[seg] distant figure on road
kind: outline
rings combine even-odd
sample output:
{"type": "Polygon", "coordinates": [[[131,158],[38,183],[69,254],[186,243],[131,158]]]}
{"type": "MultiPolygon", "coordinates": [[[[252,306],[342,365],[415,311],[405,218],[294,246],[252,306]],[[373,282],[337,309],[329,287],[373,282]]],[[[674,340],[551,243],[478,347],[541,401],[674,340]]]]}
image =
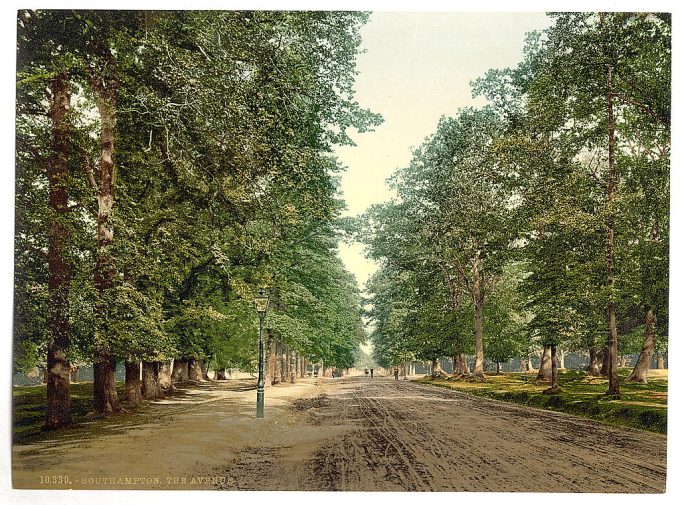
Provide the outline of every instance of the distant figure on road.
{"type": "Polygon", "coordinates": [[[368,376],[369,374],[369,370],[367,367],[365,370],[365,376],[368,376]]]}
{"type": "Polygon", "coordinates": [[[394,372],[394,376],[395,380],[399,380],[398,378],[399,374],[399,370],[398,367],[395,367],[394,372]]]}
{"type": "Polygon", "coordinates": [[[370,371],[370,377],[373,378],[373,368],[371,368],[370,371]]]}

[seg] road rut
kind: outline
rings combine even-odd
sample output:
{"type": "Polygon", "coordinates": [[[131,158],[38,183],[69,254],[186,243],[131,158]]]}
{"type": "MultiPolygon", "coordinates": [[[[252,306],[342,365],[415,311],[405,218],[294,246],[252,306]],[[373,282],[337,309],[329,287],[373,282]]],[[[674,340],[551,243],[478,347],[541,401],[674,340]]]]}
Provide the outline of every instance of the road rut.
{"type": "Polygon", "coordinates": [[[20,488],[297,490],[408,491],[494,491],[659,493],[664,491],[666,475],[666,437],[659,434],[605,425],[588,419],[495,401],[409,381],[358,376],[338,379],[300,379],[296,385],[282,384],[266,390],[266,418],[256,420],[254,380],[220,381],[191,386],[164,400],[143,404],[137,413],[102,422],[93,420],[78,428],[53,433],[48,439],[13,446],[13,485],[20,488]]]}
{"type": "MultiPolygon", "coordinates": [[[[270,466],[266,479],[259,479],[259,487],[268,489],[422,491],[487,491],[656,493],[664,491],[666,470],[666,436],[611,426],[565,414],[522,407],[411,382],[382,378],[353,377],[336,381],[325,389],[323,400],[307,410],[308,422],[316,426],[345,426],[345,432],[316,450],[309,461],[287,461],[286,450],[281,450],[270,466]]],[[[257,464],[241,468],[247,473],[230,473],[233,481],[240,482],[239,488],[249,488],[247,474],[257,468],[257,464]]]]}

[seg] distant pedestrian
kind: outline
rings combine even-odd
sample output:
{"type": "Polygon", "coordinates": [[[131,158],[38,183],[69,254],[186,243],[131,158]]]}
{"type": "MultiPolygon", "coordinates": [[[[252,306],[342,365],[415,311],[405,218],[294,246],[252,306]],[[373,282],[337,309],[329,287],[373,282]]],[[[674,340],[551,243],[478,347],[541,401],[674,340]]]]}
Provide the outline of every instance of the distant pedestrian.
{"type": "Polygon", "coordinates": [[[394,376],[395,380],[400,380],[398,379],[399,375],[399,371],[398,367],[395,367],[394,372],[394,376]]]}
{"type": "Polygon", "coordinates": [[[374,371],[372,367],[370,370],[370,377],[373,378],[373,375],[374,371]]]}

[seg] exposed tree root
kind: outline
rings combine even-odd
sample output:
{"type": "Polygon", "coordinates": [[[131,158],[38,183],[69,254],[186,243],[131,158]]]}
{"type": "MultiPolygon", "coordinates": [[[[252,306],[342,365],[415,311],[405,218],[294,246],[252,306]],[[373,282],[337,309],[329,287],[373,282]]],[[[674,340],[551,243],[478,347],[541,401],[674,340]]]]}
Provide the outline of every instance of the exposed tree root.
{"type": "Polygon", "coordinates": [[[438,380],[446,380],[450,375],[447,373],[443,371],[439,371],[437,372],[433,372],[430,376],[431,379],[438,380]]]}
{"type": "Polygon", "coordinates": [[[542,391],[542,394],[553,395],[560,394],[562,391],[560,387],[559,386],[555,386],[546,389],[542,391]]]}

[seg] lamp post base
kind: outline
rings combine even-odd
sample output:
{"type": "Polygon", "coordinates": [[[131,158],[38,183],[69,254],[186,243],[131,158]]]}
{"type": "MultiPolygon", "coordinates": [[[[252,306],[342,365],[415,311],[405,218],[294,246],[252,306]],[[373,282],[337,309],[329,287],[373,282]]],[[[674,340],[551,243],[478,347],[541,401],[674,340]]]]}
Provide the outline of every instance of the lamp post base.
{"type": "Polygon", "coordinates": [[[256,417],[259,418],[263,418],[264,416],[264,390],[258,388],[257,393],[257,400],[256,417]]]}

